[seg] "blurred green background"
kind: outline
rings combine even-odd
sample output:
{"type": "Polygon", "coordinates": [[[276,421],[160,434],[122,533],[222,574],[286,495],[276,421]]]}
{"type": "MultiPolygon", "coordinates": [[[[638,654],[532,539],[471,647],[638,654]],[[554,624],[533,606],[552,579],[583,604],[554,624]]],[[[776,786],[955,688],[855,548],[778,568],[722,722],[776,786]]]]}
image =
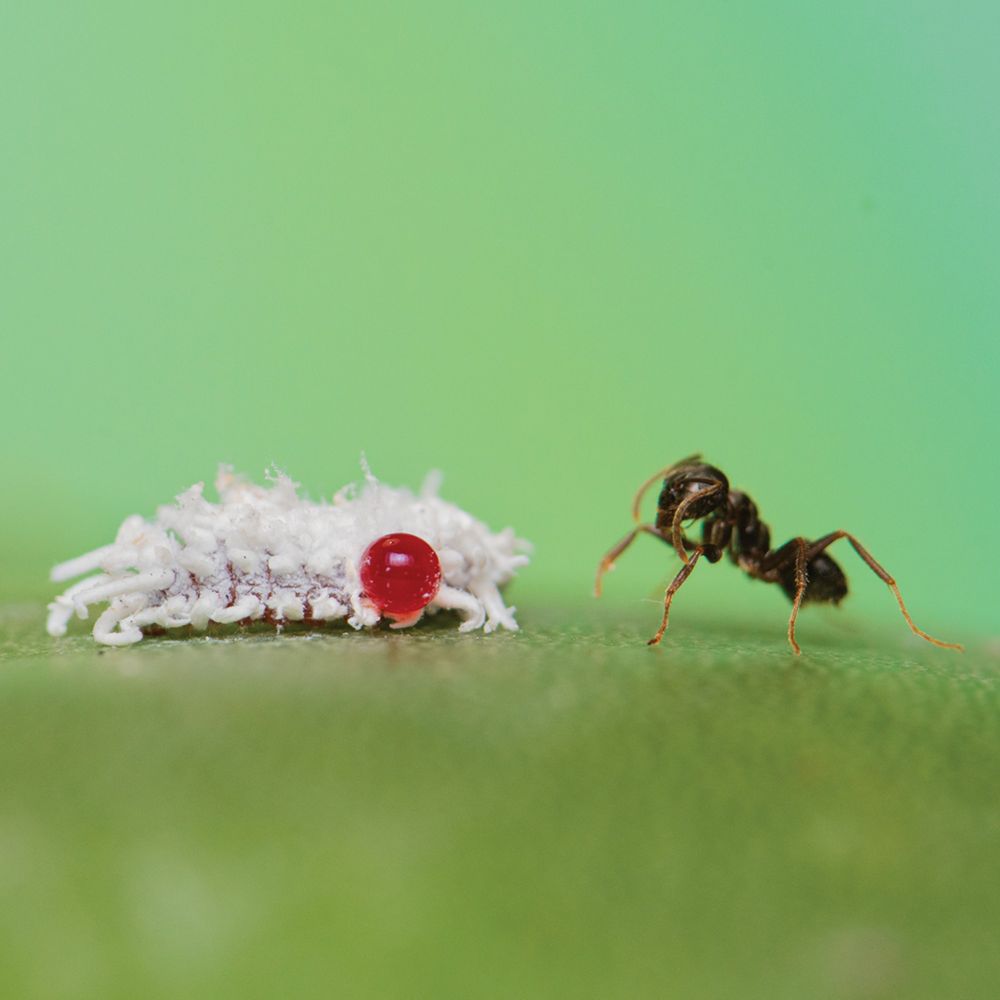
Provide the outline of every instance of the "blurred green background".
{"type": "MultiPolygon", "coordinates": [[[[128,512],[148,512],[225,461],[257,476],[274,460],[318,497],[356,476],[361,448],[386,482],[417,484],[430,466],[446,472],[446,494],[498,527],[509,522],[539,546],[537,562],[518,585],[519,602],[586,596],[596,558],[625,528],[633,488],[654,469],[699,449],[758,500],[778,539],[850,527],[900,579],[918,620],[939,631],[989,628],[995,621],[1000,536],[987,520],[1000,485],[997,459],[998,163],[996,5],[915,3],[597,4],[56,4],[6,4],[0,17],[0,82],[5,150],[0,165],[0,319],[6,343],[0,397],[7,488],[0,531],[3,596],[49,593],[43,576],[51,562],[105,542],[128,512]]],[[[730,607],[740,601],[781,621],[785,599],[719,568],[688,584],[684,603],[730,607]]],[[[673,564],[645,539],[609,586],[611,599],[649,597],[673,564]]],[[[872,613],[895,628],[891,598],[844,553],[859,595],[850,614],[872,613]]]]}
{"type": "Polygon", "coordinates": [[[520,3],[40,3],[0,6],[0,441],[4,485],[0,549],[0,994],[22,997],[210,996],[345,995],[845,998],[987,996],[995,989],[998,872],[997,493],[1000,240],[999,7],[988,3],[520,3]],[[445,471],[445,494],[497,528],[510,524],[536,544],[536,559],[512,588],[522,633],[456,640],[449,631],[148,641],[104,656],[82,630],[55,642],[41,630],[51,564],[109,541],[126,514],[147,513],[226,461],[257,477],[274,461],[317,498],[356,478],[362,448],[384,481],[416,486],[430,467],[445,471]],[[678,599],[664,648],[645,648],[675,558],[644,537],[593,603],[589,595],[596,560],[626,530],[632,490],[656,468],[698,449],[756,499],[777,540],[850,528],[898,578],[918,624],[971,647],[964,659],[912,641],[883,585],[846,549],[839,552],[855,593],[841,612],[806,611],[798,632],[807,655],[793,665],[785,646],[786,598],[727,567],[699,569],[678,599]]]}

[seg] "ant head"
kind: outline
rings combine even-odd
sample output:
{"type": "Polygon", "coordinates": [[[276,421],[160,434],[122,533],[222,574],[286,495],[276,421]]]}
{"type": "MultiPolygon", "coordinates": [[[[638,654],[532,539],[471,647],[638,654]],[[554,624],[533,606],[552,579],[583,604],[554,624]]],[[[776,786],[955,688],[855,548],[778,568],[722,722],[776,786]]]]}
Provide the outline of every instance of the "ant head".
{"type": "Polygon", "coordinates": [[[678,509],[683,506],[683,520],[699,519],[725,507],[728,499],[729,486],[727,477],[718,468],[698,462],[678,466],[671,470],[665,479],[658,501],[658,522],[670,523],[678,509]]]}

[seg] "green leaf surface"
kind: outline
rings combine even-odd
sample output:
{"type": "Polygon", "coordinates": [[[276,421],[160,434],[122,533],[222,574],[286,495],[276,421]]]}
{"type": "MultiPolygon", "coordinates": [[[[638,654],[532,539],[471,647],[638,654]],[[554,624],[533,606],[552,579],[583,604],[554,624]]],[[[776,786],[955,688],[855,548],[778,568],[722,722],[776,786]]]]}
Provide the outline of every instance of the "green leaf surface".
{"type": "Polygon", "coordinates": [[[58,641],[44,635],[40,605],[8,606],[0,619],[0,887],[0,995],[15,997],[437,997],[926,998],[992,996],[999,978],[999,657],[987,646],[957,656],[902,637],[800,635],[807,653],[792,658],[779,628],[680,620],[659,649],[646,648],[650,612],[589,605],[522,614],[522,633],[460,636],[448,620],[401,633],[342,630],[150,639],[131,649],[101,649],[80,626],[58,641]]]}

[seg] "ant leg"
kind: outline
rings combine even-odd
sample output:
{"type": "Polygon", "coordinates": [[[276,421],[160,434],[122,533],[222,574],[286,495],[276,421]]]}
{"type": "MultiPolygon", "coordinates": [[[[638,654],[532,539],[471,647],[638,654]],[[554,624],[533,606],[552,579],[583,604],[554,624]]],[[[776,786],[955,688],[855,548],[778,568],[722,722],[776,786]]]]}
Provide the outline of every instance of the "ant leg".
{"type": "Polygon", "coordinates": [[[654,637],[648,641],[647,645],[658,645],[668,627],[669,612],[673,597],[676,592],[685,581],[692,571],[705,549],[701,546],[697,546],[694,551],[689,561],[685,562],[667,589],[664,596],[664,608],[662,621],[660,627],[654,637]]]}
{"type": "Polygon", "coordinates": [[[846,538],[858,554],[875,574],[892,590],[903,616],[912,632],[929,642],[939,647],[963,651],[964,647],[960,644],[941,641],[931,636],[915,625],[906,607],[896,581],[874,558],[856,538],[848,532],[842,530],[831,533],[810,544],[806,560],[811,560],[834,542],[842,538],[846,538]]]}
{"type": "Polygon", "coordinates": [[[652,525],[639,525],[631,531],[604,556],[598,567],[595,582],[594,593],[595,597],[600,597],[602,590],[602,582],[604,574],[611,569],[618,558],[632,543],[640,532],[648,533],[659,539],[664,540],[659,531],[652,525]]]}
{"type": "Polygon", "coordinates": [[[808,580],[807,571],[807,563],[810,558],[807,539],[797,536],[766,555],[761,562],[758,577],[769,582],[777,582],[778,578],[777,573],[788,565],[794,558],[795,580],[795,594],[788,627],[788,639],[795,655],[801,654],[801,648],[795,639],[795,628],[797,617],[803,601],[808,580]]]}
{"type": "Polygon", "coordinates": [[[795,547],[795,575],[796,591],[788,626],[788,640],[795,654],[800,655],[802,650],[795,638],[795,626],[798,613],[802,603],[807,583],[806,563],[807,541],[801,537],[792,540],[795,547]]]}

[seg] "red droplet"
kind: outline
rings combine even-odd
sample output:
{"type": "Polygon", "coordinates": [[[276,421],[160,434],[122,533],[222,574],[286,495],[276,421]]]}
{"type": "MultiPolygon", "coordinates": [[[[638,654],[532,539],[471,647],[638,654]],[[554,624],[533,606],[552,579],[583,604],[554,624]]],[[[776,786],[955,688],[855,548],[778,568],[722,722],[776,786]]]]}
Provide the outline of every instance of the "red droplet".
{"type": "Polygon", "coordinates": [[[382,612],[392,617],[407,617],[423,609],[436,596],[441,580],[441,568],[436,552],[426,541],[409,533],[394,533],[377,538],[365,551],[360,562],[360,575],[365,594],[382,612]]]}

